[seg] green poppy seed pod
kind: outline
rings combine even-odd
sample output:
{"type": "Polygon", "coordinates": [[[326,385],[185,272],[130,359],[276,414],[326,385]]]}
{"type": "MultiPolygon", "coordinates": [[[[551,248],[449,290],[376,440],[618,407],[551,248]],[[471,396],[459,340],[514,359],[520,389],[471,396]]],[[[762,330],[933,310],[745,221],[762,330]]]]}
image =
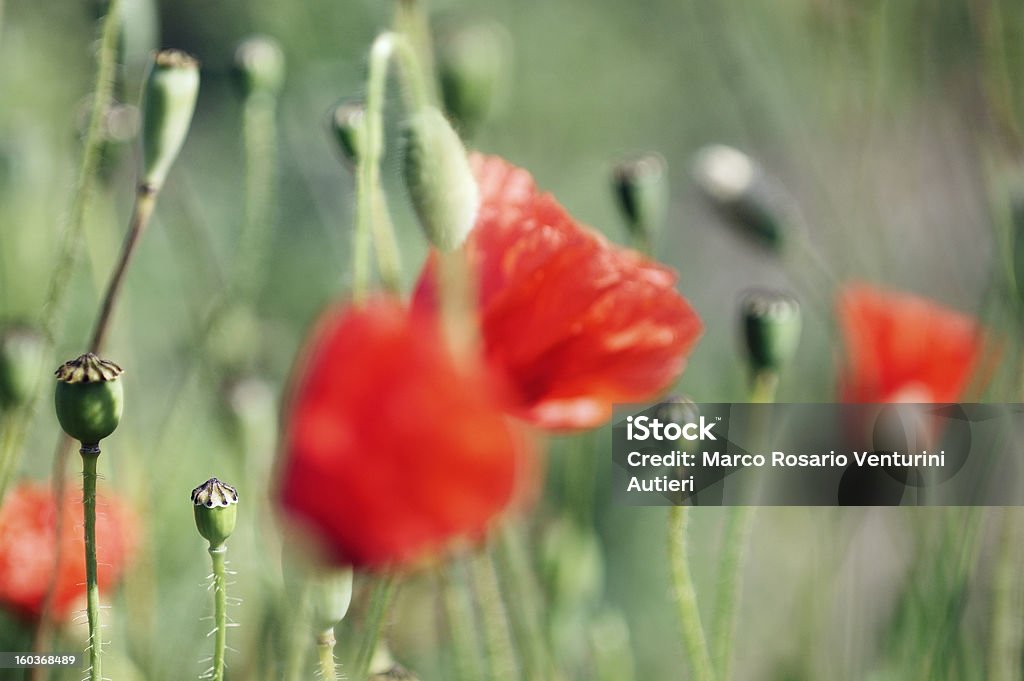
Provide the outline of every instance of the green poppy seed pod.
{"type": "Polygon", "coordinates": [[[437,65],[444,107],[460,131],[470,137],[494,111],[503,99],[512,60],[511,40],[504,27],[492,22],[485,22],[456,28],[443,33],[437,44],[437,65]]]}
{"type": "Polygon", "coordinates": [[[400,665],[394,664],[387,669],[378,673],[372,674],[367,681],[418,681],[417,677],[412,673],[400,665]]]}
{"type": "Polygon", "coordinates": [[[56,371],[57,384],[55,392],[55,405],[57,418],[64,431],[72,438],[81,442],[84,449],[96,448],[101,440],[114,432],[118,425],[123,411],[123,388],[120,378],[123,371],[117,364],[100,358],[94,354],[89,353],[64,363],[56,371]]]}
{"type": "Polygon", "coordinates": [[[199,89],[199,65],[197,60],[181,51],[165,50],[155,54],[144,88],[142,106],[142,185],[155,191],[162,185],[182,146],[189,130],[199,89]]]}
{"type": "Polygon", "coordinates": [[[351,568],[340,569],[322,568],[311,576],[309,582],[311,598],[313,624],[317,631],[321,631],[335,627],[346,616],[352,600],[353,584],[353,572],[351,568]]]}
{"type": "Polygon", "coordinates": [[[697,421],[700,415],[697,405],[688,397],[680,395],[671,395],[664,398],[659,404],[656,409],[656,418],[665,423],[671,423],[684,424],[697,421]]]}
{"type": "Polygon", "coordinates": [[[656,153],[648,153],[623,160],[615,166],[613,173],[613,186],[617,200],[631,235],[635,238],[648,243],[660,230],[667,212],[668,197],[667,165],[663,157],[656,153]]]}
{"type": "Polygon", "coordinates": [[[798,346],[801,329],[801,313],[799,303],[793,297],[779,292],[758,290],[746,293],[741,303],[741,320],[745,346],[751,368],[755,373],[765,371],[777,372],[792,359],[798,346]]]}
{"type": "Polygon", "coordinates": [[[21,326],[12,326],[0,332],[0,411],[16,408],[25,403],[33,394],[42,369],[45,355],[45,342],[41,334],[29,328],[21,326]]]}
{"type": "Polygon", "coordinates": [[[742,151],[723,145],[713,145],[698,151],[692,172],[696,184],[709,201],[733,223],[756,241],[774,250],[780,249],[783,244],[788,200],[782,191],[770,181],[757,163],[742,151]]]}
{"type": "Polygon", "coordinates": [[[404,173],[406,183],[415,212],[431,244],[443,251],[452,251],[460,246],[474,225],[479,205],[479,192],[462,142],[440,111],[433,107],[426,107],[410,117],[405,130],[405,150],[404,173]]]}
{"type": "Polygon", "coordinates": [[[358,162],[358,158],[365,117],[365,103],[357,100],[348,100],[337,103],[330,111],[328,124],[330,133],[345,163],[352,167],[358,162]]]}
{"type": "Polygon", "coordinates": [[[191,497],[194,507],[195,522],[200,535],[208,541],[211,549],[219,548],[230,536],[236,526],[238,494],[235,488],[220,481],[216,478],[212,478],[192,490],[191,497]]]}
{"type": "Polygon", "coordinates": [[[240,94],[246,98],[252,96],[275,96],[280,92],[285,76],[285,61],[284,54],[278,42],[271,37],[260,35],[247,38],[238,45],[233,56],[232,75],[240,94]]]}

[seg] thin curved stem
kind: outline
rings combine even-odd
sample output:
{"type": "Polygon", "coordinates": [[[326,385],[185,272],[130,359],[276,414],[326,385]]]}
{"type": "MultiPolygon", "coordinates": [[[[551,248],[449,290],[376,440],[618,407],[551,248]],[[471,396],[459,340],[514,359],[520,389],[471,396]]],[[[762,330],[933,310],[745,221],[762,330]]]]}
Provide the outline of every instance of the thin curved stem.
{"type": "Polygon", "coordinates": [[[482,617],[485,653],[491,678],[495,681],[508,681],[519,678],[519,666],[508,621],[508,614],[503,599],[492,559],[488,551],[470,559],[471,580],[482,617]]]}
{"type": "Polygon", "coordinates": [[[102,634],[100,618],[100,609],[96,551],[96,484],[97,476],[96,469],[99,452],[98,448],[87,449],[84,445],[82,449],[83,469],[83,498],[87,599],[87,612],[89,632],[89,658],[90,662],[89,675],[90,681],[99,681],[103,680],[101,663],[102,649],[102,634]]]}
{"type": "Polygon", "coordinates": [[[245,154],[245,216],[232,283],[238,294],[248,302],[255,296],[262,279],[261,272],[267,256],[273,226],[277,216],[276,207],[277,185],[276,178],[277,156],[277,133],[276,100],[273,95],[258,93],[246,98],[243,107],[243,138],[245,154]]]}
{"type": "Polygon", "coordinates": [[[224,681],[224,661],[226,646],[227,617],[226,612],[226,577],[225,560],[226,546],[222,544],[218,547],[209,549],[213,570],[214,599],[215,609],[215,643],[213,661],[213,681],[224,681]]]}
{"type": "Polygon", "coordinates": [[[683,643],[694,681],[715,681],[711,659],[700,615],[694,586],[688,563],[686,538],[689,509],[683,506],[674,506],[669,509],[668,536],[668,545],[674,593],[680,622],[683,643]]]}
{"type": "Polygon", "coordinates": [[[371,594],[369,607],[363,629],[362,638],[357,648],[356,656],[353,662],[350,677],[351,681],[363,681],[366,677],[379,640],[388,606],[392,599],[397,588],[397,579],[392,575],[384,575],[378,579],[374,586],[371,594]]]}
{"type": "Polygon", "coordinates": [[[383,193],[380,187],[380,162],[383,151],[383,113],[389,65],[393,57],[397,57],[407,86],[408,102],[411,109],[418,110],[430,104],[429,94],[414,52],[408,42],[402,35],[386,31],[375,40],[370,52],[366,104],[361,142],[357,160],[356,195],[356,225],[353,239],[352,254],[353,298],[358,302],[364,300],[368,293],[370,284],[370,258],[372,237],[378,235],[378,248],[388,248],[394,240],[389,218],[383,208],[383,193]],[[392,232],[392,236],[383,238],[379,236],[385,230],[392,232]]]}

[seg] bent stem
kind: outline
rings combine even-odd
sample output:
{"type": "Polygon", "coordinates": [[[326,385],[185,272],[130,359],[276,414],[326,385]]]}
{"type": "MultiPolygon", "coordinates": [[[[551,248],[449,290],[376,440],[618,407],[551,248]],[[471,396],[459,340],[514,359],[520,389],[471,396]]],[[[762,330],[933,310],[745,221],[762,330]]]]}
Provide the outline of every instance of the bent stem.
{"type": "Polygon", "coordinates": [[[669,509],[668,532],[668,546],[674,593],[677,606],[683,643],[693,678],[697,681],[715,681],[708,647],[700,617],[696,594],[688,563],[686,536],[688,521],[688,509],[683,506],[673,506],[669,509]]]}
{"type": "Polygon", "coordinates": [[[383,112],[388,70],[393,55],[398,58],[407,87],[407,102],[411,109],[418,110],[430,104],[429,95],[413,49],[402,35],[386,31],[375,39],[370,52],[366,102],[361,147],[357,156],[356,201],[356,223],[352,247],[353,297],[358,303],[366,298],[370,283],[370,256],[372,239],[377,239],[377,246],[386,260],[397,252],[391,220],[385,209],[380,180],[380,162],[383,150],[383,112]]]}
{"type": "Polygon", "coordinates": [[[320,669],[320,677],[326,681],[337,681],[336,667],[334,659],[334,652],[336,640],[333,628],[328,628],[317,635],[316,641],[317,645],[320,669]]]}
{"type": "Polygon", "coordinates": [[[209,553],[212,560],[215,613],[215,638],[212,675],[213,681],[223,681],[224,675],[224,661],[226,646],[227,617],[226,612],[226,572],[225,563],[226,545],[222,544],[218,547],[209,547],[209,553]]]}
{"type": "Polygon", "coordinates": [[[98,447],[88,447],[84,445],[81,449],[83,464],[83,498],[87,599],[87,612],[89,632],[89,658],[90,662],[89,675],[90,681],[99,681],[103,679],[101,671],[102,637],[100,617],[99,589],[98,585],[95,530],[96,522],[96,484],[97,478],[96,467],[100,452],[98,447]]]}
{"type": "Polygon", "coordinates": [[[518,664],[509,627],[508,614],[503,601],[493,562],[489,552],[485,552],[470,559],[470,569],[472,585],[482,615],[485,653],[491,678],[495,681],[509,681],[519,678],[518,664]]]}

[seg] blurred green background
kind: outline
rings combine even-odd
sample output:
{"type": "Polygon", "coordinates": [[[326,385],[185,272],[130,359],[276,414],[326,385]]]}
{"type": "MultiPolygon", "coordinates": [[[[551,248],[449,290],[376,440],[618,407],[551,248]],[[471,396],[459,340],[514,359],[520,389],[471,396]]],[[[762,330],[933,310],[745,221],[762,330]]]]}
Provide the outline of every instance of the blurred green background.
{"type": "MultiPolygon", "coordinates": [[[[654,254],[680,272],[680,287],[707,326],[678,389],[704,402],[744,400],[747,378],[737,339],[737,296],[752,285],[791,289],[804,303],[805,328],[799,358],[781,380],[782,401],[832,401],[837,346],[831,318],[832,286],[859,278],[914,291],[985,318],[1015,340],[1002,257],[1010,231],[1006,199],[1018,185],[1024,86],[1024,5],[1008,0],[635,0],[430,1],[432,20],[490,19],[507,27],[516,55],[503,105],[470,144],[525,167],[578,218],[622,242],[627,241],[610,187],[612,166],[623,155],[653,149],[668,159],[672,207],[654,254]],[[814,256],[798,253],[777,257],[730,230],[696,190],[688,174],[694,152],[719,141],[751,153],[796,199],[814,256]]],[[[107,353],[126,368],[127,415],[104,455],[105,483],[142,510],[147,523],[142,554],[109,614],[113,679],[194,679],[206,654],[207,555],[192,527],[189,491],[212,474],[234,482],[252,502],[230,550],[238,596],[231,678],[244,678],[263,642],[261,615],[278,567],[257,512],[262,477],[273,455],[272,434],[243,442],[229,425],[222,388],[228,378],[195,357],[200,323],[228,276],[243,220],[244,166],[240,103],[228,74],[237,41],[257,32],[277,38],[287,57],[287,78],[279,104],[279,215],[255,317],[242,316],[217,331],[214,354],[239,357],[280,396],[296,349],[316,312],[347,289],[353,182],[326,133],[326,112],[337,100],[362,94],[367,48],[392,19],[392,2],[370,1],[125,0],[129,10],[119,100],[134,104],[150,48],[180,47],[202,60],[202,88],[193,127],[132,268],[107,353]]],[[[1011,598],[1019,622],[1022,594],[995,592],[991,565],[998,530],[1018,516],[998,509],[764,509],[756,517],[739,622],[735,679],[989,679],[990,621],[999,599],[1011,598]]],[[[85,103],[92,83],[98,9],[95,2],[0,0],[0,320],[33,320],[41,309],[73,188],[85,103]]],[[[607,430],[576,440],[553,441],[549,491],[534,515],[534,547],[571,503],[571,472],[582,467],[597,476],[593,517],[604,576],[587,575],[587,553],[561,558],[582,571],[568,581],[581,587],[555,652],[578,663],[575,678],[685,679],[665,560],[664,509],[614,507],[602,485],[609,460],[607,430]],[[614,677],[585,650],[593,636],[619,642],[626,624],[636,666],[614,677]]],[[[79,354],[129,215],[135,168],[131,143],[108,148],[103,179],[87,214],[85,246],[59,332],[55,362],[79,354]]],[[[426,679],[445,678],[428,596],[436,585],[426,576],[408,585],[392,615],[394,653],[426,679]]],[[[403,195],[396,135],[389,134],[384,176],[402,244],[406,285],[415,281],[426,248],[403,195]]],[[[700,509],[693,514],[692,556],[702,608],[710,609],[724,509],[700,509]]],[[[57,423],[43,399],[24,449],[23,476],[48,476],[57,423]]],[[[29,632],[10,620],[0,631],[0,649],[24,650],[29,632]]],[[[62,645],[77,648],[85,625],[65,629],[62,645]]],[[[987,399],[1018,400],[998,378],[987,399]]],[[[400,107],[393,87],[387,127],[392,134],[400,107]]]]}

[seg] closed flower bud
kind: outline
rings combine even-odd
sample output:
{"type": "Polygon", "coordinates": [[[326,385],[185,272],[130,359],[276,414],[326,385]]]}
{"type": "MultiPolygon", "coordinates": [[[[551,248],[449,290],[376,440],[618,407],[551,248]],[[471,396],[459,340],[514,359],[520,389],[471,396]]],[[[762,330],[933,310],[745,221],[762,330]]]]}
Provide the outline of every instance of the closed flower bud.
{"type": "Polygon", "coordinates": [[[619,206],[625,218],[627,226],[632,236],[646,245],[660,229],[665,218],[668,199],[667,166],[663,157],[655,153],[650,153],[624,160],[616,165],[613,174],[613,186],[619,206]]]}
{"type": "Polygon", "coordinates": [[[479,205],[479,191],[461,140],[438,109],[427,107],[412,115],[405,130],[406,149],[404,167],[405,181],[416,213],[429,241],[440,250],[450,251],[460,247],[474,225],[479,205]]]}
{"type": "Polygon", "coordinates": [[[117,364],[100,358],[94,354],[88,353],[65,363],[56,370],[57,384],[55,395],[56,413],[61,426],[68,435],[82,443],[83,449],[97,446],[100,441],[111,434],[118,426],[123,410],[123,388],[120,378],[123,371],[117,364]]]}
{"type": "Polygon", "coordinates": [[[331,109],[328,123],[330,133],[337,145],[343,160],[352,167],[357,163],[361,143],[360,139],[363,132],[365,105],[362,101],[349,100],[338,103],[331,109]]]}
{"type": "Polygon", "coordinates": [[[25,403],[34,390],[42,368],[45,352],[45,343],[41,335],[26,327],[14,326],[0,332],[0,411],[15,408],[25,403]]]}
{"type": "Polygon", "coordinates": [[[220,481],[216,478],[212,478],[193,490],[191,494],[196,524],[199,534],[208,541],[211,549],[219,548],[230,537],[236,525],[238,496],[235,488],[220,481]]]}
{"type": "Polygon", "coordinates": [[[353,587],[353,570],[349,568],[337,569],[323,568],[311,576],[309,581],[311,594],[312,621],[316,631],[320,631],[333,628],[345,617],[351,604],[353,587]]]}
{"type": "Polygon", "coordinates": [[[799,303],[790,296],[775,291],[752,291],[745,296],[741,304],[742,325],[746,350],[751,368],[754,372],[768,371],[777,372],[794,356],[798,345],[801,329],[801,315],[799,303]]]}
{"type": "Polygon", "coordinates": [[[142,185],[155,190],[162,185],[184,142],[190,126],[195,107],[199,86],[199,64],[193,57],[176,50],[164,50],[155,55],[144,89],[142,106],[143,112],[142,143],[142,185]]]}
{"type": "Polygon", "coordinates": [[[713,145],[703,149],[698,153],[693,168],[693,176],[699,188],[718,210],[745,232],[761,243],[777,250],[783,244],[788,199],[780,189],[770,181],[754,160],[739,150],[723,145],[713,145]]]}
{"type": "Polygon", "coordinates": [[[444,106],[463,135],[471,136],[490,115],[501,101],[511,62],[511,40],[503,27],[494,23],[479,23],[448,31],[438,42],[437,63],[444,106]]]}
{"type": "Polygon", "coordinates": [[[257,95],[276,96],[283,85],[285,73],[285,61],[283,52],[278,42],[267,36],[253,36],[241,42],[236,49],[233,58],[232,75],[243,98],[257,95]]]}

